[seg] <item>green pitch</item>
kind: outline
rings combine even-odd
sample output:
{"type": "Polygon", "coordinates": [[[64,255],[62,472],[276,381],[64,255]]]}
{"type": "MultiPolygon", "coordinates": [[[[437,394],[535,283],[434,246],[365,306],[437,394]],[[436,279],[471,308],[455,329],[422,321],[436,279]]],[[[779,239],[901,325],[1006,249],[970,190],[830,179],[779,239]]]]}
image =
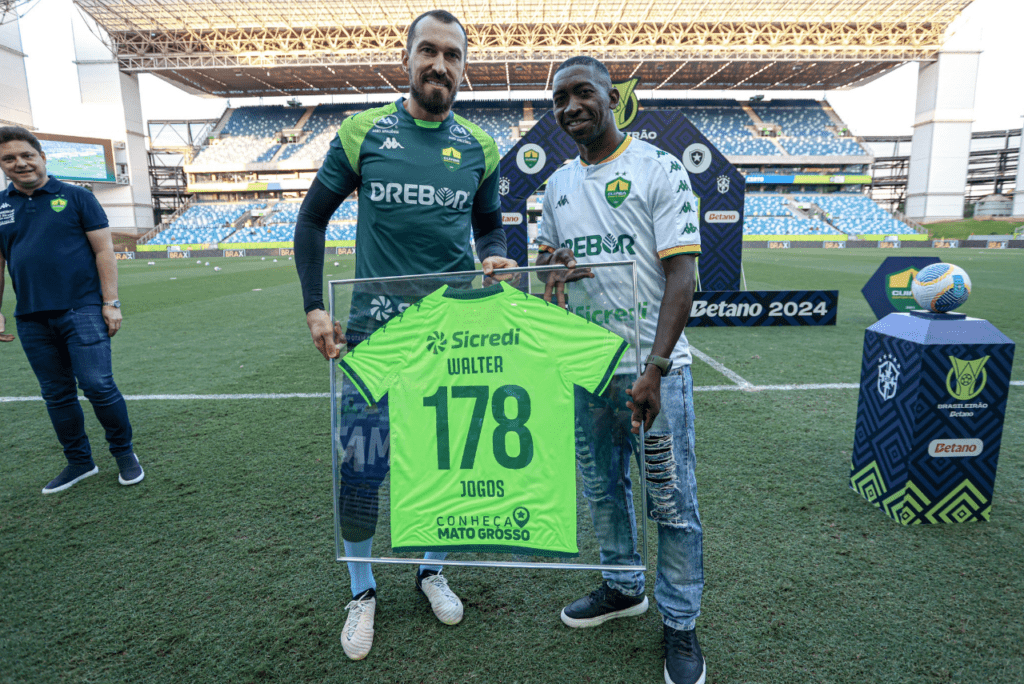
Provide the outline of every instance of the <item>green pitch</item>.
{"type": "MultiPolygon", "coordinates": [[[[327,399],[154,399],[129,401],[137,448],[148,477],[140,486],[120,487],[99,426],[86,404],[87,425],[101,473],[62,493],[44,498],[38,490],[62,467],[63,459],[41,402],[0,402],[0,453],[5,455],[0,509],[0,682],[622,682],[661,681],[659,612],[589,630],[569,630],[557,619],[561,606],[596,587],[597,573],[451,568],[447,574],[466,605],[466,619],[456,627],[441,626],[414,588],[411,567],[380,566],[375,645],[366,661],[348,662],[337,640],[350,596],[346,571],[334,559],[327,399]]],[[[1024,682],[1021,552],[1024,542],[1024,387],[1012,388],[990,524],[908,528],[894,524],[847,487],[857,390],[697,391],[698,484],[705,537],[706,589],[699,631],[712,683],[922,682],[1024,682]]],[[[125,395],[327,393],[327,365],[309,342],[293,261],[267,258],[217,259],[119,263],[125,325],[114,341],[116,379],[125,395]]],[[[888,252],[748,250],[744,268],[750,289],[839,289],[839,325],[814,329],[688,329],[693,345],[754,385],[858,382],[863,331],[874,320],[859,290],[888,252]]],[[[1022,254],[1016,251],[923,251],[962,265],[976,288],[962,312],[989,319],[1014,340],[1024,341],[1022,254]]],[[[38,387],[18,342],[0,345],[0,397],[38,396],[38,387]]],[[[733,384],[713,367],[696,360],[693,372],[697,388],[733,384]]],[[[328,257],[326,272],[340,278],[352,273],[351,257],[328,257]]],[[[14,297],[8,280],[2,311],[13,329],[14,297]]],[[[1013,379],[1024,380],[1019,351],[1013,379]]]]}

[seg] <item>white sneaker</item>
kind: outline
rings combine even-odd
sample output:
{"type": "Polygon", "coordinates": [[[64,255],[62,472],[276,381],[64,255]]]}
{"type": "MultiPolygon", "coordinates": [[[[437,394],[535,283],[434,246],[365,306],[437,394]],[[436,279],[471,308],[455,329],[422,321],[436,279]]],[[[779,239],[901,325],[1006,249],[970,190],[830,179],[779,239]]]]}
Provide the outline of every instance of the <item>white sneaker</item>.
{"type": "Polygon", "coordinates": [[[435,616],[444,624],[454,625],[462,621],[464,611],[463,604],[450,588],[447,580],[442,574],[438,573],[422,577],[418,574],[416,581],[417,587],[429,600],[435,616]]]}
{"type": "Polygon", "coordinates": [[[367,656],[372,646],[374,632],[373,628],[375,613],[375,593],[374,589],[369,589],[353,599],[347,606],[348,615],[340,637],[344,652],[351,660],[360,660],[367,656]]]}

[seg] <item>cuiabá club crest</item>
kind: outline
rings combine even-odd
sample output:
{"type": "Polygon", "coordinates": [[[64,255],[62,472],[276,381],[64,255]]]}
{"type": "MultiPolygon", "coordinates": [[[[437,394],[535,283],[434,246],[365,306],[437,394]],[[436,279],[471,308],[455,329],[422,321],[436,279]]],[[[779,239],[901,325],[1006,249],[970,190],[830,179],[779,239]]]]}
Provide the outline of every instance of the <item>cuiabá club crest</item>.
{"type": "Polygon", "coordinates": [[[622,177],[617,177],[606,185],[605,194],[606,199],[613,208],[618,208],[629,195],[631,188],[631,182],[622,177]]]}
{"type": "Polygon", "coordinates": [[[897,312],[914,310],[919,308],[913,296],[911,286],[913,279],[920,270],[911,266],[901,271],[890,274],[885,278],[885,292],[891,304],[897,312]]]}
{"type": "Polygon", "coordinates": [[[877,389],[883,400],[888,400],[893,398],[897,392],[901,367],[896,357],[891,354],[885,354],[879,359],[878,372],[877,389]]]}

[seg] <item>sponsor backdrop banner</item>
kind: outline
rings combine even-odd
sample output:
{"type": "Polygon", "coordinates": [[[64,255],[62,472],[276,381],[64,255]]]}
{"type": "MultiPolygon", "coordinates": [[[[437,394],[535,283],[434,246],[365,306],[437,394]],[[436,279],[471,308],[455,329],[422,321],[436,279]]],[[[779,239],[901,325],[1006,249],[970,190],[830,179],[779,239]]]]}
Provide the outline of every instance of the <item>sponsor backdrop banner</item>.
{"type": "Polygon", "coordinates": [[[837,317],[838,291],[697,291],[694,296],[687,327],[777,326],[802,326],[835,325],[837,317]]]}
{"type": "MultiPolygon", "coordinates": [[[[620,128],[629,135],[664,149],[682,161],[688,173],[692,187],[700,202],[700,228],[702,240],[702,255],[699,262],[701,285],[705,290],[738,290],[740,286],[740,266],[742,258],[742,230],[745,186],[743,176],[680,112],[671,110],[639,110],[631,83],[615,84],[624,95],[616,115],[620,128]]],[[[526,266],[527,227],[526,223],[527,199],[564,161],[578,156],[577,145],[558,127],[553,112],[547,112],[534,126],[501,160],[499,187],[504,221],[508,237],[508,256],[526,266]]]]}
{"type": "Polygon", "coordinates": [[[876,318],[881,319],[891,313],[912,311],[920,308],[912,296],[911,285],[914,277],[925,266],[935,263],[941,263],[938,257],[887,257],[861,290],[876,318]]]}
{"type": "Polygon", "coordinates": [[[989,521],[1015,344],[987,321],[956,314],[912,313],[891,314],[868,328],[865,335],[860,389],[849,486],[902,525],[989,521]]]}

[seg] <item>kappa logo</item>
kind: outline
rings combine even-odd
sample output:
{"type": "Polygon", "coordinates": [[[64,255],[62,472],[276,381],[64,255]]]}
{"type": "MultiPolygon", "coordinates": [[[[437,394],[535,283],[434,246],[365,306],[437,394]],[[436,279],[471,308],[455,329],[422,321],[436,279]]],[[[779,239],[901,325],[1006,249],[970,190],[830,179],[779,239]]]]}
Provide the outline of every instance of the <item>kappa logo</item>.
{"type": "Polygon", "coordinates": [[[52,209],[55,213],[60,213],[66,208],[68,203],[66,199],[59,197],[51,200],[50,205],[52,209]]]}
{"type": "Polygon", "coordinates": [[[386,149],[390,150],[399,149],[405,149],[394,137],[387,137],[379,148],[380,149],[386,149]]]}
{"type": "Polygon", "coordinates": [[[461,161],[461,153],[453,147],[449,147],[442,150],[441,153],[442,159],[446,167],[451,171],[455,171],[459,168],[461,161]]]}
{"type": "Polygon", "coordinates": [[[510,180],[506,177],[502,176],[499,180],[499,195],[506,196],[510,191],[510,180]]]}
{"type": "Polygon", "coordinates": [[[439,330],[427,336],[427,343],[426,347],[428,351],[435,355],[445,351],[447,346],[447,340],[445,334],[439,330]]]}
{"type": "Polygon", "coordinates": [[[700,174],[707,170],[710,166],[712,161],[712,155],[710,149],[705,145],[701,143],[693,143],[685,149],[682,160],[684,165],[689,172],[696,174],[700,174]]]}
{"type": "Polygon", "coordinates": [[[11,205],[9,203],[5,202],[1,205],[0,206],[0,210],[6,209],[10,209],[11,207],[11,205]]]}
{"type": "Polygon", "coordinates": [[[630,193],[631,189],[631,182],[624,178],[618,177],[607,184],[605,190],[605,197],[609,204],[614,208],[620,207],[630,193]]]}
{"type": "Polygon", "coordinates": [[[561,207],[567,205],[568,201],[566,195],[561,195],[556,205],[557,207],[561,207]]]}
{"type": "Polygon", "coordinates": [[[987,384],[987,371],[983,368],[990,357],[986,356],[975,360],[964,360],[949,356],[951,367],[946,378],[946,387],[951,396],[959,400],[964,401],[971,399],[979,395],[987,384]]]}
{"type": "Polygon", "coordinates": [[[901,370],[901,366],[896,357],[890,354],[885,354],[879,359],[878,372],[877,389],[883,400],[887,401],[896,395],[898,387],[898,382],[901,370]]]}
{"type": "Polygon", "coordinates": [[[729,177],[725,175],[721,175],[717,177],[717,189],[720,194],[725,194],[729,192],[731,183],[729,177]]]}

